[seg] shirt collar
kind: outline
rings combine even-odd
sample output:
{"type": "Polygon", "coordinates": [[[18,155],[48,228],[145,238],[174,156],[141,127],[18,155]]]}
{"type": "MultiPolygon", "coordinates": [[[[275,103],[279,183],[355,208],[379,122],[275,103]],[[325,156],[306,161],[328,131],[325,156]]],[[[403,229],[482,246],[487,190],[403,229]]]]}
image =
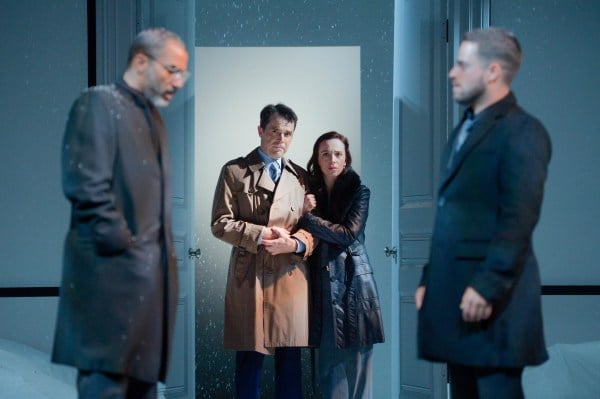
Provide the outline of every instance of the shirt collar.
{"type": "Polygon", "coordinates": [[[266,166],[267,166],[273,162],[276,162],[281,169],[281,158],[277,159],[274,159],[270,157],[259,147],[258,148],[258,152],[261,158],[265,165],[266,166]]]}
{"type": "Polygon", "coordinates": [[[473,111],[472,108],[467,108],[464,112],[464,118],[472,121],[475,120],[476,116],[473,111]]]}

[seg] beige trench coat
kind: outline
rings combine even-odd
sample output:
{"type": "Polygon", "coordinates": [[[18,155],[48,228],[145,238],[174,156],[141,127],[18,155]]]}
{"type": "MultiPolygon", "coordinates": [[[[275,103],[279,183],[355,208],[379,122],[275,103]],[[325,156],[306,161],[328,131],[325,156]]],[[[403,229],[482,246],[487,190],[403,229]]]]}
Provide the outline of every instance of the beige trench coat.
{"type": "Polygon", "coordinates": [[[313,251],[313,238],[309,233],[296,227],[301,216],[306,188],[306,172],[300,167],[282,158],[282,173],[277,187],[272,181],[256,148],[249,155],[231,161],[222,168],[215,192],[212,214],[212,231],[215,236],[233,246],[230,260],[225,299],[224,347],[236,350],[251,350],[266,354],[276,347],[308,346],[308,275],[306,259],[313,251]],[[286,229],[307,246],[303,255],[292,254],[270,255],[258,242],[263,226],[278,226],[286,229]]]}

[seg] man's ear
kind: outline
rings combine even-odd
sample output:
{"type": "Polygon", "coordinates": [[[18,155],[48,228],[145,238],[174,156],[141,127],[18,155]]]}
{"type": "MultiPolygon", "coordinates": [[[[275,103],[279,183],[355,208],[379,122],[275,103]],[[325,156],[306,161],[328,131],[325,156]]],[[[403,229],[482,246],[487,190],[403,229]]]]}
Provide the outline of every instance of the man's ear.
{"type": "Polygon", "coordinates": [[[487,66],[486,73],[487,81],[490,83],[494,83],[502,79],[503,73],[502,67],[501,66],[498,62],[494,61],[487,66]]]}
{"type": "Polygon", "coordinates": [[[258,125],[257,129],[259,137],[262,137],[262,135],[264,132],[264,131],[260,125],[258,125]]]}
{"type": "Polygon", "coordinates": [[[148,56],[140,52],[134,55],[132,60],[131,63],[131,67],[135,70],[138,75],[144,74],[148,66],[150,60],[148,56]]]}

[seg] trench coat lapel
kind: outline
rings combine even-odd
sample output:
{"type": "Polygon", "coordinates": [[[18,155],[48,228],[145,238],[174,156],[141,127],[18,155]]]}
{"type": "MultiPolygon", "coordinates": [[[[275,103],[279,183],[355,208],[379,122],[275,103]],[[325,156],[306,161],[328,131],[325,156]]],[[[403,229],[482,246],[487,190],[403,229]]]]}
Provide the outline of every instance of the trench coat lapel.
{"type": "Polygon", "coordinates": [[[254,189],[258,190],[259,188],[270,192],[274,192],[276,187],[269,174],[265,167],[264,163],[258,152],[258,147],[255,149],[246,156],[247,161],[249,170],[252,175],[252,180],[254,189]]]}
{"type": "Polygon", "coordinates": [[[282,165],[282,172],[278,184],[275,184],[271,178],[257,150],[256,150],[248,155],[248,158],[250,169],[254,176],[256,183],[256,187],[274,193],[273,201],[276,201],[286,195],[291,190],[293,190],[297,187],[298,175],[287,159],[283,158],[281,159],[282,165]]]}
{"type": "Polygon", "coordinates": [[[282,158],[282,172],[275,192],[274,201],[276,201],[281,198],[285,196],[290,191],[296,189],[298,184],[298,176],[296,172],[286,158],[282,158]]]}
{"type": "Polygon", "coordinates": [[[256,178],[257,183],[257,187],[258,187],[270,192],[274,192],[276,187],[275,183],[274,183],[265,167],[264,163],[262,163],[262,167],[259,168],[254,171],[256,178]]]}

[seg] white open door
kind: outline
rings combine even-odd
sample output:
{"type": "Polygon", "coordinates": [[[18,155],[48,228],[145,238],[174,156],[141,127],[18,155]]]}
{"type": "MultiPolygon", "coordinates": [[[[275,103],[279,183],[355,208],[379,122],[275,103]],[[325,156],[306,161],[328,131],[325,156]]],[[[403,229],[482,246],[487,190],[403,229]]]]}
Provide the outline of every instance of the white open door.
{"type": "Polygon", "coordinates": [[[437,0],[407,0],[396,3],[395,40],[394,130],[398,136],[396,141],[398,157],[397,188],[393,208],[398,211],[398,257],[400,297],[400,398],[437,399],[446,398],[446,373],[444,365],[427,362],[417,358],[417,315],[414,302],[414,292],[428,257],[435,210],[435,194],[438,178],[440,151],[446,140],[446,120],[445,116],[447,88],[446,71],[446,42],[445,38],[446,2],[437,0]]]}

